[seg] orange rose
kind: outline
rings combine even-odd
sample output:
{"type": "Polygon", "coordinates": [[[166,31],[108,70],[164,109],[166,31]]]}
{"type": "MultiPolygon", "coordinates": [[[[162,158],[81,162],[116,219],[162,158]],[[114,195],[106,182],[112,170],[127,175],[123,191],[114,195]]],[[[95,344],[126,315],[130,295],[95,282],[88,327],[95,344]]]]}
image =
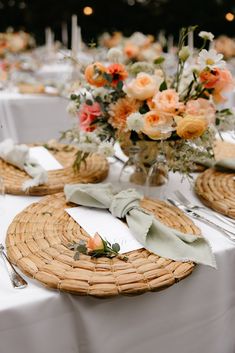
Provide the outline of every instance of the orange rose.
{"type": "Polygon", "coordinates": [[[204,69],[199,75],[200,80],[205,88],[211,89],[209,88],[214,88],[216,84],[219,79],[219,71],[221,71],[217,68],[215,68],[212,70],[204,69]]]}
{"type": "Polygon", "coordinates": [[[91,252],[97,250],[103,250],[104,248],[104,244],[102,239],[98,233],[96,233],[92,239],[92,237],[90,238],[89,239],[87,243],[87,248],[88,252],[91,252]]]}
{"type": "Polygon", "coordinates": [[[225,92],[231,91],[234,87],[234,83],[232,75],[229,70],[224,69],[223,70],[219,70],[219,79],[216,84],[214,90],[212,94],[213,96],[213,98],[216,103],[222,103],[227,100],[223,97],[222,93],[225,92]]]}
{"type": "Polygon", "coordinates": [[[116,63],[115,63],[111,65],[107,68],[108,75],[109,74],[112,76],[112,80],[111,85],[115,87],[118,83],[120,81],[124,81],[128,76],[128,74],[124,66],[124,65],[116,63]]]}
{"type": "Polygon", "coordinates": [[[172,117],[173,116],[160,114],[159,112],[153,110],[149,112],[144,115],[144,126],[142,130],[142,132],[150,138],[154,140],[157,140],[163,138],[165,139],[171,136],[173,119],[172,117]]]}
{"type": "Polygon", "coordinates": [[[178,136],[184,139],[193,139],[201,136],[206,130],[208,126],[207,122],[203,117],[199,116],[197,117],[188,115],[183,118],[179,119],[178,118],[176,132],[178,136]]]}
{"type": "Polygon", "coordinates": [[[101,87],[105,85],[107,82],[107,81],[104,76],[105,73],[107,73],[107,71],[106,69],[101,63],[97,62],[96,63],[88,65],[86,68],[85,73],[85,77],[88,83],[92,85],[97,87],[101,87]]]}

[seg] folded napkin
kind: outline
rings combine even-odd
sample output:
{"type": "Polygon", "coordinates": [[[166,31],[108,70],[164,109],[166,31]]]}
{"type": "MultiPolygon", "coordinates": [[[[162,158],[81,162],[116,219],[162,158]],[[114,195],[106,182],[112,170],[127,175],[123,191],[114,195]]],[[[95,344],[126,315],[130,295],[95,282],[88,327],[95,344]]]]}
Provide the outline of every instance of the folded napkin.
{"type": "Polygon", "coordinates": [[[33,179],[26,180],[22,186],[22,190],[25,191],[31,187],[32,187],[44,184],[48,181],[48,175],[46,170],[41,167],[35,159],[30,157],[29,148],[25,145],[18,145],[14,144],[13,140],[7,139],[0,143],[0,158],[8,163],[13,165],[26,172],[33,179]]]}
{"type": "Polygon", "coordinates": [[[197,164],[200,164],[204,166],[209,168],[213,168],[219,171],[230,173],[228,172],[234,173],[235,171],[235,158],[226,158],[216,161],[214,161],[208,160],[204,162],[200,162],[197,164]]]}
{"type": "Polygon", "coordinates": [[[76,185],[65,185],[64,189],[66,200],[84,206],[97,208],[108,209],[114,217],[125,219],[134,237],[148,250],[160,256],[178,261],[190,261],[216,267],[215,259],[208,242],[201,236],[190,234],[184,234],[177,230],[168,227],[155,218],[154,215],[141,208],[139,202],[143,197],[133,189],[128,189],[115,193],[112,188],[111,184],[78,184],[76,185]]]}

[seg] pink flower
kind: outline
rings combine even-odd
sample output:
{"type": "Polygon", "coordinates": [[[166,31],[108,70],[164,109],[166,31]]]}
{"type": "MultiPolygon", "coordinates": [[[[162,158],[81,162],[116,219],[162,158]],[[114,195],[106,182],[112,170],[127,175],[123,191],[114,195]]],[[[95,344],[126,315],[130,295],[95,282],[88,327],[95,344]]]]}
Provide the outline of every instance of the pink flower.
{"type": "Polygon", "coordinates": [[[205,117],[208,122],[208,124],[214,124],[215,120],[215,114],[216,110],[213,104],[208,100],[203,98],[198,98],[200,99],[192,100],[188,101],[186,105],[186,109],[185,111],[187,115],[196,116],[201,116],[205,117]]]}
{"type": "Polygon", "coordinates": [[[184,104],[179,102],[179,96],[177,92],[173,89],[168,89],[161,92],[159,92],[154,96],[152,100],[154,104],[154,109],[165,113],[171,113],[173,114],[183,110],[184,108],[184,104]]]}
{"type": "Polygon", "coordinates": [[[100,107],[99,103],[95,102],[91,105],[89,105],[84,103],[81,107],[78,113],[79,121],[81,130],[89,132],[89,131],[93,131],[96,128],[95,125],[91,125],[92,122],[98,117],[102,115],[101,107],[100,107]]]}

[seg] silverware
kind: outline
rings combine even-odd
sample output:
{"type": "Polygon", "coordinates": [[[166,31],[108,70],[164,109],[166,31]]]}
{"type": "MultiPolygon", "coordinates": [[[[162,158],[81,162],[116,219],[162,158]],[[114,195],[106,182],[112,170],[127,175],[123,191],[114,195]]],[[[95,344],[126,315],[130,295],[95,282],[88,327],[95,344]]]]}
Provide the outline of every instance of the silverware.
{"type": "Polygon", "coordinates": [[[116,160],[122,164],[125,164],[125,161],[119,157],[115,154],[113,156],[116,160]]]}
{"type": "Polygon", "coordinates": [[[224,216],[217,214],[203,206],[197,205],[192,204],[179,190],[176,190],[174,193],[180,201],[180,202],[190,209],[193,210],[202,210],[206,212],[219,220],[224,223],[230,226],[235,226],[235,221],[224,218],[224,216]]]}
{"type": "Polygon", "coordinates": [[[226,229],[202,216],[196,212],[187,207],[175,200],[171,199],[168,198],[167,201],[181,210],[185,212],[185,213],[193,218],[203,222],[203,223],[207,224],[216,229],[222,232],[227,238],[233,242],[235,242],[235,237],[234,233],[231,232],[226,229]]]}
{"type": "Polygon", "coordinates": [[[14,288],[20,289],[25,288],[28,284],[15,269],[8,258],[5,252],[4,251],[4,247],[0,242],[0,254],[6,266],[9,276],[9,277],[14,288]]]}

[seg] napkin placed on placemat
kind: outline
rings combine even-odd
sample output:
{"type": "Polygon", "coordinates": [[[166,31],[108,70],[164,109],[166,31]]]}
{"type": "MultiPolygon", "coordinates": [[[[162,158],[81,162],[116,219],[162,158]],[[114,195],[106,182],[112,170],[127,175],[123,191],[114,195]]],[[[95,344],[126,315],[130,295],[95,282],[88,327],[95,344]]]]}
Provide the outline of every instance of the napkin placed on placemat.
{"type": "Polygon", "coordinates": [[[235,172],[235,158],[225,158],[217,161],[214,161],[208,160],[204,162],[198,162],[198,164],[200,164],[206,167],[210,168],[214,168],[214,169],[222,172],[233,173],[235,172]]]}
{"type": "Polygon", "coordinates": [[[64,189],[66,200],[83,206],[97,208],[108,209],[113,216],[121,219],[125,218],[128,226],[133,235],[143,246],[143,247],[156,254],[163,257],[172,259],[176,261],[190,261],[216,267],[215,258],[207,241],[204,237],[198,235],[181,233],[180,231],[168,227],[155,218],[154,215],[141,208],[139,202],[143,197],[133,189],[128,189],[115,193],[112,188],[111,184],[78,184],[76,185],[65,185],[64,189]]]}
{"type": "Polygon", "coordinates": [[[48,181],[48,176],[47,171],[43,168],[41,166],[35,159],[30,157],[29,147],[23,144],[20,145],[14,144],[13,140],[7,139],[0,143],[0,158],[8,163],[13,165],[26,172],[33,179],[26,180],[22,185],[22,190],[25,191],[31,187],[32,187],[44,184],[48,181]]]}

